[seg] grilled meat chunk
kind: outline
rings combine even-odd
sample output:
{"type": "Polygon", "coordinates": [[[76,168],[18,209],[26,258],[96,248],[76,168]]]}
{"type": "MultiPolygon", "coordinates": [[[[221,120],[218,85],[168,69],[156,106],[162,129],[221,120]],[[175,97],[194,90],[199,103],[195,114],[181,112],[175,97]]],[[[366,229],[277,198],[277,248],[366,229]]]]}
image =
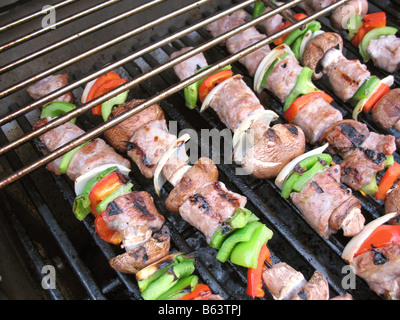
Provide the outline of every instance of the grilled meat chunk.
{"type": "Polygon", "coordinates": [[[233,131],[239,126],[241,122],[247,118],[251,113],[257,110],[264,110],[264,109],[259,100],[252,90],[247,85],[243,80],[241,76],[237,75],[227,80],[223,86],[219,91],[212,99],[210,105],[217,114],[221,120],[227,127],[233,131]]]}
{"type": "Polygon", "coordinates": [[[370,73],[365,65],[361,64],[359,60],[348,60],[338,49],[330,49],[321,62],[324,69],[323,71],[327,76],[334,92],[343,101],[347,101],[352,98],[361,85],[370,77],[370,73]]]}
{"type": "MultiPolygon", "coordinates": [[[[203,67],[207,66],[208,64],[202,52],[174,66],[174,70],[176,74],[179,78],[181,80],[183,80],[191,76],[196,73],[196,71],[203,67]]],[[[187,47],[182,49],[171,54],[171,59],[172,59],[194,48],[192,47],[187,47]]]]}
{"type": "Polygon", "coordinates": [[[182,218],[204,234],[208,242],[210,241],[213,235],[221,224],[228,219],[234,214],[236,208],[243,208],[247,201],[246,197],[235,193],[228,190],[222,182],[216,181],[203,186],[187,199],[179,209],[182,218]]]}
{"type": "Polygon", "coordinates": [[[377,39],[371,39],[367,48],[367,53],[370,55],[374,65],[390,73],[394,73],[398,70],[400,62],[400,39],[393,35],[389,35],[387,36],[383,36],[377,39]]]}
{"type": "Polygon", "coordinates": [[[322,273],[317,270],[316,270],[311,278],[304,287],[303,290],[307,300],[328,300],[329,298],[329,286],[328,282],[326,278],[322,273]]]}
{"type": "Polygon", "coordinates": [[[294,299],[306,284],[307,282],[302,273],[297,271],[293,267],[283,262],[275,264],[270,268],[265,267],[263,270],[262,278],[269,291],[273,296],[274,299],[279,300],[289,300],[294,299]]]}
{"type": "MultiPolygon", "coordinates": [[[[155,104],[132,116],[115,126],[111,128],[104,132],[105,137],[110,145],[118,151],[121,152],[127,152],[127,144],[131,139],[136,130],[148,123],[152,121],[165,119],[164,114],[161,108],[156,104],[155,104]]],[[[113,109],[113,110],[109,118],[113,118],[145,101],[141,99],[134,99],[113,109]]]]}
{"type": "Polygon", "coordinates": [[[361,212],[361,204],[352,194],[351,190],[347,188],[343,188],[340,182],[340,175],[341,173],[339,165],[334,165],[315,175],[303,188],[300,193],[292,192],[291,197],[292,201],[304,216],[306,220],[319,234],[327,239],[341,228],[346,236],[353,236],[359,233],[363,228],[365,220],[361,212]],[[342,205],[351,199],[351,205],[342,205]]]}
{"type": "MultiPolygon", "coordinates": [[[[27,90],[28,94],[34,99],[37,100],[45,96],[58,89],[67,85],[68,83],[68,74],[60,74],[58,75],[51,75],[47,77],[28,87],[27,90]]],[[[71,103],[73,100],[73,95],[69,92],[53,100],[56,101],[63,101],[71,103]]]]}
{"type": "MultiPolygon", "coordinates": [[[[284,25],[286,20],[283,16],[279,14],[276,14],[270,18],[267,19],[260,23],[260,24],[264,29],[267,35],[271,35],[279,31],[284,25]]],[[[280,6],[286,4],[283,2],[278,1],[274,3],[277,5],[280,6]]],[[[293,14],[292,10],[288,9],[284,11],[289,14],[293,15],[293,14]]],[[[272,10],[273,9],[268,7],[263,13],[264,14],[272,10]]]]}
{"type": "MultiPolygon", "coordinates": [[[[398,212],[400,216],[400,214],[400,181],[397,181],[392,189],[390,189],[387,193],[387,195],[385,201],[385,213],[388,214],[386,213],[398,212]]],[[[400,217],[399,215],[396,219],[392,219],[391,222],[393,224],[400,224],[400,217]]]]}
{"type": "Polygon", "coordinates": [[[114,230],[120,233],[123,245],[126,251],[132,251],[138,247],[140,247],[151,238],[153,232],[160,230],[165,221],[164,217],[160,215],[154,205],[152,197],[146,192],[134,192],[118,197],[108,204],[105,212],[104,219],[109,229],[114,230]]]}
{"type": "Polygon", "coordinates": [[[152,178],[158,162],[170,145],[177,140],[176,136],[169,133],[165,120],[157,120],[148,123],[136,130],[133,135],[128,144],[128,149],[127,153],[130,158],[132,158],[139,168],[142,174],[147,178],[152,178]]]}
{"type": "Polygon", "coordinates": [[[350,19],[349,18],[355,14],[358,14],[362,16],[366,15],[368,12],[368,0],[350,0],[345,4],[335,9],[330,18],[330,22],[335,29],[340,30],[347,28],[346,22],[350,19]]]}
{"type": "Polygon", "coordinates": [[[374,106],[372,110],[372,115],[374,122],[384,129],[388,129],[396,125],[400,120],[400,89],[396,88],[391,90],[380,98],[374,106]]]}
{"type": "Polygon", "coordinates": [[[343,120],[342,113],[327,102],[322,98],[316,98],[307,103],[303,108],[301,108],[294,118],[293,123],[297,125],[302,128],[306,136],[310,143],[315,144],[321,137],[325,131],[329,128],[335,123],[339,121],[343,120]]]}
{"type": "MultiPolygon", "coordinates": [[[[228,50],[231,54],[233,54],[267,37],[259,32],[255,27],[251,27],[229,38],[225,43],[228,50]]],[[[208,25],[207,29],[213,37],[217,37],[222,34],[232,29],[245,23],[249,16],[244,10],[239,10],[232,14],[224,17],[208,25]]],[[[245,56],[239,60],[247,69],[251,77],[254,76],[258,66],[267,53],[270,51],[270,47],[267,45],[245,56]]]]}
{"type": "Polygon", "coordinates": [[[396,243],[391,243],[379,248],[372,248],[370,250],[355,257],[353,264],[356,274],[366,280],[370,288],[379,295],[384,295],[385,299],[392,300],[400,300],[400,270],[399,266],[400,260],[400,246],[396,243]]]}
{"type": "Polygon", "coordinates": [[[296,58],[292,55],[288,55],[283,59],[279,60],[276,64],[273,70],[267,79],[266,85],[266,89],[274,93],[277,98],[283,103],[295,85],[297,80],[297,78],[300,73],[302,68],[296,58]]]}

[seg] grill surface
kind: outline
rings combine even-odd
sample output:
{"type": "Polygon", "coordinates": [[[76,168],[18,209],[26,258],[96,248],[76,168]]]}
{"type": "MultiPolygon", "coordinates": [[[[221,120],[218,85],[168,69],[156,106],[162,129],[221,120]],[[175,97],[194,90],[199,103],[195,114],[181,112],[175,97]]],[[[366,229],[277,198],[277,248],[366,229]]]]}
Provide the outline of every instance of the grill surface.
{"type": "MultiPolygon", "coordinates": [[[[43,299],[141,299],[134,276],[119,273],[110,268],[107,260],[122,251],[98,238],[93,226],[93,217],[88,217],[82,223],[76,220],[71,212],[74,196],[73,185],[69,178],[54,176],[41,167],[1,190],[3,227],[16,239],[14,251],[19,253],[23,271],[29,280],[27,286],[33,287],[33,296],[43,299]],[[42,290],[43,269],[45,265],[55,266],[57,283],[56,289],[42,290]]],[[[279,191],[272,181],[255,179],[250,176],[235,176],[235,166],[224,159],[221,150],[208,150],[207,156],[220,157],[220,179],[230,190],[248,196],[248,206],[275,234],[269,244],[273,263],[286,262],[304,274],[308,280],[316,268],[327,276],[333,296],[344,293],[341,283],[343,277],[342,268],[346,265],[340,255],[347,240],[339,234],[327,240],[320,237],[312,230],[292,203],[280,197],[279,191]]],[[[201,234],[177,216],[166,211],[163,202],[171,188],[166,186],[159,197],[155,194],[151,180],[145,179],[135,166],[131,175],[135,190],[144,190],[151,194],[160,213],[165,216],[172,235],[172,249],[197,253],[196,271],[203,282],[209,284],[213,291],[228,299],[246,299],[246,270],[229,263],[220,264],[215,258],[215,250],[210,248],[201,234]]],[[[1,75],[1,92],[71,58],[117,37],[126,32],[187,5],[187,1],[166,1],[161,4],[88,35],[12,69],[1,75]]],[[[100,69],[187,27],[243,1],[211,1],[203,5],[68,66],[62,70],[70,74],[70,82],[87,76],[100,69]]],[[[2,52],[2,66],[41,49],[117,15],[132,9],[132,1],[117,1],[108,6],[2,52]]],[[[117,71],[128,79],[134,79],[165,63],[172,52],[186,46],[197,46],[211,39],[206,29],[200,29],[120,66],[117,71]]],[[[191,129],[200,134],[201,129],[226,128],[211,110],[203,113],[185,108],[182,91],[164,98],[160,103],[168,120],[178,122],[178,131],[191,129]]],[[[1,177],[6,177],[42,157],[30,142],[0,155],[1,177]]],[[[133,87],[129,97],[148,99],[179,81],[171,68],[133,87]]],[[[3,125],[0,132],[0,144],[4,146],[29,133],[39,113],[35,109],[3,125]]],[[[11,114],[32,102],[23,88],[3,97],[0,115],[11,114]]],[[[103,2],[98,0],[73,2],[56,10],[58,22],[103,2]]],[[[40,17],[2,33],[2,45],[40,28],[40,17]]],[[[36,1],[24,4],[3,15],[5,23],[38,11],[51,1],[36,1]]],[[[355,192],[363,205],[363,211],[368,222],[382,214],[382,204],[355,192]]],[[[357,278],[356,289],[347,291],[356,299],[379,299],[361,279],[357,278]]],[[[204,53],[209,63],[217,63],[229,55],[224,47],[216,45],[204,53]]],[[[0,264],[1,288],[10,288],[10,271],[17,263],[0,264]]],[[[86,131],[101,123],[86,113],[78,117],[78,124],[86,131]]],[[[280,103],[264,92],[260,98],[265,106],[282,115],[280,103]]],[[[397,9],[398,4],[394,2],[382,5],[393,25],[398,23],[398,12],[387,8],[397,9]]],[[[355,49],[345,40],[345,57],[357,58],[355,49]]],[[[233,65],[234,72],[244,74],[249,85],[252,81],[238,62],[233,65]]],[[[334,97],[328,84],[323,80],[315,83],[334,97]]],[[[347,105],[337,105],[347,119],[352,114],[347,105]]],[[[372,130],[379,131],[368,116],[361,118],[372,130]]],[[[327,18],[322,17],[323,30],[332,30],[327,18]]],[[[76,101],[80,100],[82,86],[73,91],[76,101]]],[[[370,11],[378,11],[378,1],[370,3],[370,11]]],[[[382,72],[369,65],[372,74],[381,76],[382,72]]],[[[10,292],[9,298],[22,298],[21,293],[10,292]]],[[[135,0],[135,7],[148,2],[135,0]]],[[[267,290],[265,299],[273,299],[267,290]]],[[[400,80],[396,73],[395,78],[397,87],[400,80]]],[[[205,142],[199,141],[199,151],[205,142]]]]}

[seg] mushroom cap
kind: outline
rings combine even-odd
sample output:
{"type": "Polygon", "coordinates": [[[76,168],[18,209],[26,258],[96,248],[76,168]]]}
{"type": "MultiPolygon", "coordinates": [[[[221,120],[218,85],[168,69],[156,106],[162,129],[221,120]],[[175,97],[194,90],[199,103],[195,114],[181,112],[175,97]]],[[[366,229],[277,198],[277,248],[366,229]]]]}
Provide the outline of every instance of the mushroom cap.
{"type": "Polygon", "coordinates": [[[247,172],[257,178],[264,179],[275,178],[287,163],[301,154],[305,153],[305,136],[303,130],[299,127],[292,124],[276,124],[265,132],[263,137],[251,148],[247,152],[244,156],[241,164],[244,169],[247,172]]]}
{"type": "Polygon", "coordinates": [[[303,66],[308,67],[313,71],[313,78],[318,79],[322,77],[323,73],[318,71],[320,61],[331,48],[336,48],[342,51],[343,45],[343,41],[340,35],[336,33],[330,32],[326,32],[321,34],[320,34],[310,40],[305,47],[302,59],[303,59],[303,66]]]}
{"type": "MultiPolygon", "coordinates": [[[[113,127],[104,132],[105,137],[111,146],[115,149],[120,152],[126,152],[126,142],[130,141],[130,139],[133,135],[136,130],[149,122],[156,120],[162,120],[165,118],[162,108],[155,104],[125,120],[113,127]]],[[[108,119],[113,118],[130,109],[133,108],[145,100],[139,99],[135,99],[114,108],[108,119]]]]}
{"type": "Polygon", "coordinates": [[[372,116],[374,121],[380,126],[385,129],[388,129],[394,126],[400,119],[400,87],[395,89],[391,90],[380,98],[372,110],[372,116]]]}
{"type": "Polygon", "coordinates": [[[125,273],[135,274],[142,269],[147,266],[159,260],[165,256],[168,255],[170,247],[170,233],[168,227],[164,225],[158,232],[154,233],[152,237],[140,247],[132,251],[128,251],[110,259],[109,262],[112,268],[120,272],[125,273]]]}
{"type": "Polygon", "coordinates": [[[175,213],[179,213],[179,209],[186,200],[196,192],[201,187],[208,183],[217,181],[218,177],[218,170],[215,164],[210,158],[202,157],[184,174],[182,178],[179,182],[169,194],[165,202],[165,205],[168,210],[175,213]]]}

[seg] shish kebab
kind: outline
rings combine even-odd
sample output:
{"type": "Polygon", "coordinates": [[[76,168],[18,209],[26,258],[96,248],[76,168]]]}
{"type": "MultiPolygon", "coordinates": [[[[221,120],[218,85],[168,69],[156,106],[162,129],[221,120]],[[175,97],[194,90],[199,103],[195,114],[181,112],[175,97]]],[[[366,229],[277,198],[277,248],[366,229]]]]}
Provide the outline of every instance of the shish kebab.
{"type": "MultiPolygon", "coordinates": [[[[373,120],[384,129],[388,129],[393,126],[398,129],[400,121],[400,89],[394,89],[390,90],[390,86],[393,82],[393,75],[381,80],[370,74],[366,67],[357,60],[347,60],[342,54],[343,41],[339,34],[320,31],[320,23],[315,23],[314,27],[308,26],[309,30],[288,41],[283,38],[277,40],[277,44],[286,42],[291,43],[293,52],[298,52],[297,59],[313,71],[313,79],[320,79],[325,73],[328,77],[336,95],[344,101],[351,101],[354,107],[353,117],[356,121],[358,113],[372,111],[373,120]]],[[[399,193],[398,184],[393,184],[400,176],[400,166],[390,159],[385,165],[392,163],[380,191],[373,177],[370,183],[368,192],[376,195],[377,199],[385,200],[387,195],[388,199],[385,202],[385,212],[400,211],[400,205],[395,195],[399,193]]],[[[339,137],[340,131],[346,131],[343,125],[351,125],[355,129],[352,133],[357,133],[359,138],[350,138],[348,132],[345,144],[340,145],[336,144],[336,151],[345,158],[352,145],[367,144],[366,138],[377,138],[378,136],[371,137],[365,125],[346,119],[346,124],[342,122],[339,126],[332,126],[322,139],[331,142],[339,137]]],[[[278,15],[271,19],[264,21],[263,26],[267,33],[273,32],[284,27],[282,16],[278,15]]],[[[386,135],[387,142],[385,143],[381,134],[381,148],[390,154],[394,148],[392,135],[386,135]]],[[[356,156],[362,153],[358,151],[346,159],[344,166],[349,162],[348,170],[352,170],[351,164],[358,160],[356,156]]],[[[345,183],[351,183],[350,186],[356,189],[362,189],[361,183],[351,182],[346,178],[345,183]]],[[[293,119],[292,111],[290,107],[286,114],[288,120],[296,123],[296,118],[293,119]]]]}
{"type": "MultiPolygon", "coordinates": [[[[142,298],[146,300],[191,300],[222,299],[219,295],[213,294],[208,286],[199,282],[199,277],[195,274],[194,255],[177,252],[170,253],[170,230],[165,224],[165,218],[158,213],[151,195],[144,191],[132,191],[133,185],[129,177],[131,163],[117,152],[101,138],[96,138],[72,150],[61,157],[47,164],[46,169],[57,175],[65,174],[73,181],[76,195],[73,210],[77,219],[82,220],[91,212],[95,218],[94,223],[95,229],[100,238],[109,243],[120,246],[127,251],[111,259],[109,263],[115,270],[136,275],[142,298]]],[[[36,147],[45,154],[71,141],[85,132],[73,120],[51,130],[34,140],[36,147]]],[[[69,93],[44,106],[41,113],[41,119],[35,124],[34,129],[59,116],[75,108],[71,94],[69,93]]],[[[54,75],[46,78],[28,88],[28,92],[35,100],[66,84],[67,75],[54,75]]],[[[122,101],[125,97],[119,97],[103,103],[109,106],[122,101]]],[[[124,82],[118,79],[117,83],[124,82]]],[[[120,78],[113,75],[114,79],[120,78]]]]}
{"type": "MultiPolygon", "coordinates": [[[[314,22],[314,27],[309,26],[308,30],[294,39],[294,37],[288,39],[284,38],[278,39],[276,43],[289,43],[296,57],[303,65],[313,70],[313,79],[319,79],[325,75],[327,76],[335,93],[342,101],[351,103],[354,108],[353,116],[355,120],[361,111],[367,112],[372,111],[372,118],[381,128],[388,129],[392,127],[398,130],[400,129],[399,89],[389,90],[394,80],[392,74],[380,80],[376,75],[371,75],[366,66],[357,60],[348,60],[342,55],[343,41],[338,33],[321,31],[319,22],[314,22]]],[[[367,14],[363,16],[364,27],[371,31],[382,32],[388,28],[397,32],[396,28],[386,27],[386,14],[383,12],[367,14]]],[[[288,25],[279,14],[272,19],[267,19],[261,24],[267,34],[271,34],[288,25]]],[[[397,60],[392,55],[384,53],[375,59],[385,65],[397,60]]],[[[294,16],[300,20],[305,16],[302,12],[294,16]]],[[[370,39],[370,41],[381,41],[389,36],[381,36],[378,40],[370,39]]],[[[396,53],[400,57],[400,45],[396,53]]],[[[386,48],[378,46],[376,50],[386,48]]],[[[255,17],[260,13],[255,11],[255,17]]],[[[365,34],[361,35],[368,40],[365,34]]],[[[391,40],[392,44],[397,42],[391,40]]]]}
{"type": "MultiPolygon", "coordinates": [[[[304,159],[308,158],[309,164],[303,163],[303,168],[308,167],[310,168],[315,165],[320,168],[319,172],[314,172],[314,176],[303,175],[302,179],[298,182],[297,192],[292,194],[290,189],[284,188],[285,197],[291,196],[309,224],[321,235],[327,238],[341,228],[346,236],[353,236],[362,230],[365,220],[360,210],[361,206],[359,200],[354,197],[350,189],[344,189],[339,182],[340,178],[340,166],[329,167],[331,156],[323,154],[324,147],[310,153],[303,153],[291,161],[278,173],[269,178],[278,178],[283,186],[285,172],[293,170],[293,164],[300,163],[300,158],[304,159]],[[326,192],[314,192],[317,187],[326,192]],[[311,197],[308,201],[304,199],[311,197]],[[321,216],[321,212],[326,213],[321,216]]],[[[237,114],[246,114],[245,110],[252,110],[256,101],[259,109],[264,109],[256,96],[242,79],[231,76],[212,89],[205,99],[209,99],[209,106],[216,111],[226,125],[236,133],[240,125],[233,126],[237,114]],[[250,95],[252,99],[248,99],[250,95]]],[[[179,64],[174,68],[178,77],[182,80],[200,68],[206,67],[207,63],[203,54],[199,54],[179,64]]],[[[267,154],[269,145],[274,149],[281,139],[275,128],[284,126],[279,124],[270,128],[265,123],[264,137],[276,137],[277,143],[263,144],[263,150],[259,147],[256,153],[267,154]]],[[[172,57],[180,54],[191,48],[185,48],[174,53],[172,57]]],[[[248,172],[258,178],[262,178],[258,172],[248,172]]],[[[254,147],[247,147],[250,149],[244,154],[250,154],[254,147]]],[[[244,118],[241,122],[252,124],[244,118]]],[[[203,86],[199,84],[199,96],[203,86]]],[[[300,127],[295,127],[297,132],[301,132],[300,127]]],[[[207,78],[201,83],[207,83],[207,78]]],[[[252,114],[248,111],[249,119],[252,114]]],[[[295,170],[302,170],[300,166],[295,170]]],[[[213,77],[218,77],[218,72],[213,77]]],[[[283,132],[288,131],[284,127],[283,132]]]]}
{"type": "MultiPolygon", "coordinates": [[[[342,257],[354,266],[355,264],[357,274],[363,277],[369,284],[371,289],[389,299],[400,299],[399,284],[400,271],[397,266],[397,262],[399,255],[399,233],[398,226],[388,225],[390,226],[383,225],[379,232],[377,226],[388,221],[391,223],[398,223],[397,212],[387,215],[384,221],[372,222],[366,232],[361,232],[363,236],[356,236],[357,240],[346,250],[352,253],[342,257]],[[366,244],[367,249],[363,251],[359,250],[362,244],[366,244]],[[357,263],[354,257],[358,255],[361,256],[357,263]],[[385,256],[385,254],[388,247],[391,252],[385,256]],[[384,259],[376,259],[381,256],[384,259]],[[368,242],[366,238],[373,241],[368,242]]],[[[292,58],[293,54],[290,54],[289,47],[288,54],[282,59],[275,64],[282,66],[278,72],[281,76],[283,72],[292,69],[287,66],[295,66],[294,72],[288,73],[286,78],[280,77],[281,83],[292,83],[292,88],[295,86],[297,77],[303,68],[299,66],[298,61],[292,58]],[[283,63],[281,62],[290,57],[283,63]]],[[[236,25],[243,24],[247,13],[240,12],[233,14],[224,20],[221,19],[220,24],[216,22],[208,28],[212,34],[223,33],[236,25]]],[[[276,87],[282,90],[270,90],[278,96],[281,94],[281,101],[285,102],[287,97],[292,91],[285,86],[276,87]]],[[[386,194],[387,187],[391,187],[394,181],[399,179],[395,172],[389,175],[382,193],[386,194]]],[[[354,148],[353,142],[344,135],[340,139],[347,142],[347,146],[354,148]]],[[[343,122],[333,121],[333,125],[337,122],[331,130],[341,126],[343,122]]],[[[327,109],[333,108],[329,103],[327,104],[321,98],[320,104],[325,104],[327,109]]],[[[351,119],[350,128],[355,125],[359,125],[360,123],[351,119]]],[[[372,138],[378,138],[378,136],[372,132],[368,134],[372,138]]],[[[319,113],[311,113],[313,120],[319,113]]],[[[309,70],[309,80],[313,70],[309,70]]],[[[395,148],[392,147],[393,150],[388,153],[389,155],[393,153],[395,148]]],[[[280,82],[275,80],[275,85],[280,82]]],[[[364,141],[366,137],[361,135],[364,141]]],[[[322,113],[323,109],[317,111],[322,113]]],[[[310,84],[311,80],[305,83],[310,84]]],[[[257,30],[252,30],[256,34],[257,30]]],[[[263,75],[267,71],[264,69],[263,75]]],[[[280,54],[287,53],[285,51],[280,54]]],[[[319,141],[318,137],[315,141],[319,141]]],[[[314,193],[318,190],[314,189],[314,193]]],[[[302,109],[297,112],[300,113],[302,109]]]]}
{"type": "MultiPolygon", "coordinates": [[[[316,270],[311,279],[307,282],[303,275],[287,264],[282,262],[272,265],[268,256],[268,248],[264,245],[260,256],[266,257],[268,268],[262,263],[264,258],[259,260],[257,269],[248,268],[248,285],[247,294],[253,297],[260,297],[264,295],[261,278],[275,299],[301,299],[314,300],[329,299],[329,286],[327,280],[323,274],[316,270]]],[[[130,152],[130,155],[141,169],[142,173],[149,177],[156,174],[157,169],[154,170],[155,165],[151,165],[151,161],[160,162],[162,158],[166,159],[162,154],[152,153],[155,149],[150,150],[146,149],[148,158],[132,139],[128,140],[133,131],[145,123],[144,128],[146,132],[152,116],[157,116],[155,122],[163,123],[163,115],[159,106],[155,105],[122,123],[116,130],[107,132],[107,137],[115,143],[114,147],[123,152],[135,143],[136,155],[130,152]]],[[[137,273],[138,282],[141,289],[150,282],[147,278],[151,279],[153,274],[159,274],[160,267],[183,260],[175,255],[169,255],[155,263],[138,271],[141,267],[137,261],[127,253],[110,260],[110,264],[119,271],[133,273],[137,273]]],[[[192,185],[198,183],[202,184],[209,174],[218,175],[215,166],[209,158],[201,158],[193,167],[191,174],[183,176],[187,178],[199,178],[199,174],[205,178],[198,182],[193,182],[192,185]]],[[[108,228],[107,224],[102,223],[101,229],[95,228],[104,240],[113,243],[118,243],[119,236],[114,227],[108,228]]],[[[94,107],[93,113],[98,115],[102,109],[103,120],[111,112],[110,105],[118,104],[125,100],[127,95],[122,95],[102,104],[101,109],[94,107]]],[[[54,116],[69,111],[71,104],[48,104],[44,109],[42,116],[50,114],[54,116]]],[[[176,158],[169,153],[163,167],[167,167],[165,173],[172,174],[177,165],[182,165],[186,170],[189,166],[180,160],[175,164],[176,158]]],[[[157,299],[174,298],[184,295],[181,299],[185,299],[189,294],[185,295],[184,291],[172,294],[179,285],[177,284],[157,299]]],[[[112,111],[110,117],[114,116],[140,102],[138,99],[121,105],[112,111]]],[[[209,288],[202,286],[204,290],[200,296],[198,291],[195,297],[199,296],[203,298],[214,299],[219,299],[219,295],[211,295],[209,288]]],[[[82,206],[74,207],[75,213],[80,220],[87,214],[87,210],[82,210],[82,206]]],[[[230,225],[238,224],[240,219],[236,219],[223,224],[226,233],[232,232],[230,225]]],[[[170,195],[165,204],[178,208],[176,201],[170,195]]],[[[352,296],[347,293],[342,296],[337,296],[332,299],[352,299],[352,296]]],[[[192,193],[184,187],[174,193],[192,193]]],[[[233,235],[239,236],[247,228],[240,228],[233,235]]],[[[168,136],[173,140],[168,133],[167,128],[161,125],[165,129],[160,136],[168,136]]],[[[222,255],[216,255],[219,260],[227,259],[226,252],[222,255]]],[[[175,174],[175,178],[169,177],[176,182],[177,176],[181,176],[185,170],[175,174]]],[[[195,276],[183,278],[182,282],[186,283],[195,276]]],[[[89,90],[84,90],[83,101],[87,98],[89,90]]],[[[146,299],[155,297],[148,293],[143,293],[146,299]]],[[[152,288],[158,291],[156,281],[152,288]]],[[[185,184],[190,190],[190,186],[186,178],[185,184]]],[[[85,88],[90,89],[94,81],[85,88]]],[[[246,216],[251,213],[247,209],[246,216]]],[[[118,78],[117,74],[110,77],[118,78]]],[[[53,79],[46,79],[50,81],[55,80],[57,76],[53,79]]],[[[112,88],[112,83],[107,86],[112,88]]],[[[111,75],[107,74],[103,79],[111,75]]],[[[76,198],[80,203],[80,197],[76,198]]],[[[158,128],[160,135],[160,124],[158,128]]],[[[165,143],[160,143],[166,147],[165,143]]]]}

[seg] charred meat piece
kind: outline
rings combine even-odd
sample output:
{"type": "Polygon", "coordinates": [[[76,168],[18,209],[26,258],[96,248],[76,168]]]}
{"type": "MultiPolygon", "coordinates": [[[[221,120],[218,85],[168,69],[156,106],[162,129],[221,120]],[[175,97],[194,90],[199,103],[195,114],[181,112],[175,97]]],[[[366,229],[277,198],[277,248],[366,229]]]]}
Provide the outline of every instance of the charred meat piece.
{"type": "MultiPolygon", "coordinates": [[[[112,146],[119,152],[127,152],[127,144],[131,139],[135,131],[144,125],[152,121],[165,119],[164,114],[162,110],[159,106],[155,104],[138,113],[127,119],[115,126],[107,130],[104,134],[108,142],[112,146]]],[[[113,118],[145,101],[140,99],[134,99],[117,107],[113,109],[113,110],[109,118],[113,118]]]]}
{"type": "Polygon", "coordinates": [[[165,221],[164,217],[160,215],[154,205],[152,197],[146,192],[134,192],[118,197],[108,204],[105,212],[104,219],[109,229],[114,230],[120,233],[123,245],[126,251],[132,251],[138,247],[140,247],[151,238],[153,232],[160,230],[165,221]]]}
{"type": "Polygon", "coordinates": [[[327,76],[334,92],[343,101],[347,101],[352,98],[362,84],[370,77],[370,73],[365,65],[361,64],[359,60],[348,60],[338,49],[330,49],[321,62],[323,67],[323,71],[327,76]]]}
{"type": "MultiPolygon", "coordinates": [[[[37,100],[45,96],[58,89],[67,85],[68,83],[68,74],[61,74],[57,75],[51,75],[41,80],[27,88],[27,92],[33,99],[37,100]]],[[[69,92],[53,100],[56,101],[63,101],[71,103],[73,100],[73,95],[69,92]]]]}
{"type": "Polygon", "coordinates": [[[400,62],[400,39],[393,35],[389,35],[387,36],[383,36],[377,39],[371,39],[367,48],[367,53],[370,55],[374,65],[390,73],[394,73],[398,70],[400,62]]]}
{"type": "Polygon", "coordinates": [[[384,129],[388,129],[396,125],[400,120],[400,89],[396,88],[391,90],[379,99],[377,103],[374,106],[372,110],[372,115],[374,122],[384,129]]]}
{"type": "Polygon", "coordinates": [[[143,175],[147,178],[152,178],[158,162],[170,145],[177,140],[176,136],[169,133],[165,120],[157,120],[148,123],[136,130],[128,144],[127,153],[130,158],[136,163],[143,175]]]}
{"type": "Polygon", "coordinates": [[[356,274],[366,280],[370,288],[379,295],[384,295],[385,299],[392,300],[400,300],[400,270],[399,266],[400,260],[400,246],[396,243],[393,242],[379,248],[372,248],[370,250],[355,257],[353,265],[355,269],[356,274]]]}
{"type": "MultiPolygon", "coordinates": [[[[191,76],[196,73],[199,69],[208,65],[208,64],[202,52],[174,66],[174,70],[176,74],[179,78],[181,80],[183,80],[191,76]]],[[[171,54],[171,59],[172,59],[194,48],[192,47],[187,47],[182,49],[171,54]]]]}
{"type": "Polygon", "coordinates": [[[234,214],[236,208],[243,208],[247,201],[246,197],[235,193],[228,190],[222,182],[216,181],[203,186],[187,199],[179,209],[182,218],[204,234],[208,242],[221,224],[228,219],[234,214]]]}
{"type": "Polygon", "coordinates": [[[321,137],[326,130],[339,121],[343,120],[342,113],[327,102],[322,98],[316,98],[307,103],[304,107],[299,110],[292,123],[302,128],[306,136],[310,143],[315,144],[321,137]]]}
{"type": "Polygon", "coordinates": [[[322,273],[317,270],[318,271],[315,271],[312,277],[303,288],[303,291],[305,295],[307,300],[328,300],[329,298],[329,286],[328,282],[326,278],[322,273]]]}
{"type": "MultiPolygon", "coordinates": [[[[400,182],[399,180],[396,184],[395,182],[394,188],[390,189],[387,194],[385,201],[385,213],[399,212],[399,216],[400,215],[400,182]]],[[[398,215],[395,219],[392,219],[391,223],[394,224],[400,224],[400,216],[399,217],[398,215]]]]}
{"type": "Polygon", "coordinates": [[[180,208],[187,199],[191,196],[195,194],[196,190],[209,183],[216,182],[218,178],[218,170],[216,166],[212,160],[208,158],[199,158],[197,162],[186,172],[182,178],[174,188],[169,194],[165,202],[165,205],[168,210],[175,213],[178,213],[180,208]]]}
{"type": "MultiPolygon", "coordinates": [[[[224,17],[208,25],[207,29],[214,38],[232,29],[245,23],[250,17],[244,10],[239,10],[232,14],[224,17]]],[[[259,32],[255,27],[251,27],[236,35],[228,39],[225,43],[229,52],[233,54],[267,37],[259,32]]],[[[269,45],[267,45],[240,59],[240,61],[247,69],[251,77],[255,74],[257,68],[261,61],[270,50],[269,45]]]]}
{"type": "Polygon", "coordinates": [[[266,89],[274,93],[277,98],[283,103],[289,94],[296,84],[297,78],[300,73],[302,68],[296,58],[292,55],[288,55],[283,59],[279,60],[276,64],[273,70],[267,79],[266,85],[266,89]]]}
{"type": "Polygon", "coordinates": [[[327,142],[333,148],[335,152],[342,156],[344,156],[348,153],[353,151],[356,147],[361,145],[367,139],[370,134],[368,127],[364,124],[358,121],[347,119],[335,123],[325,131],[320,140],[322,143],[327,142]]]}
{"type": "Polygon", "coordinates": [[[255,144],[255,145],[246,152],[241,163],[242,167],[250,174],[260,179],[275,178],[287,163],[301,154],[305,152],[305,137],[303,132],[300,127],[290,124],[277,124],[264,132],[264,133],[255,144]]]}
{"type": "Polygon", "coordinates": [[[361,212],[361,204],[352,194],[351,190],[347,188],[343,188],[340,182],[340,169],[339,165],[334,165],[315,175],[303,188],[300,193],[292,192],[291,197],[292,201],[304,216],[306,220],[319,234],[327,239],[341,228],[345,236],[353,236],[359,233],[363,228],[365,220],[361,212]],[[352,199],[351,205],[342,205],[352,199]]]}

